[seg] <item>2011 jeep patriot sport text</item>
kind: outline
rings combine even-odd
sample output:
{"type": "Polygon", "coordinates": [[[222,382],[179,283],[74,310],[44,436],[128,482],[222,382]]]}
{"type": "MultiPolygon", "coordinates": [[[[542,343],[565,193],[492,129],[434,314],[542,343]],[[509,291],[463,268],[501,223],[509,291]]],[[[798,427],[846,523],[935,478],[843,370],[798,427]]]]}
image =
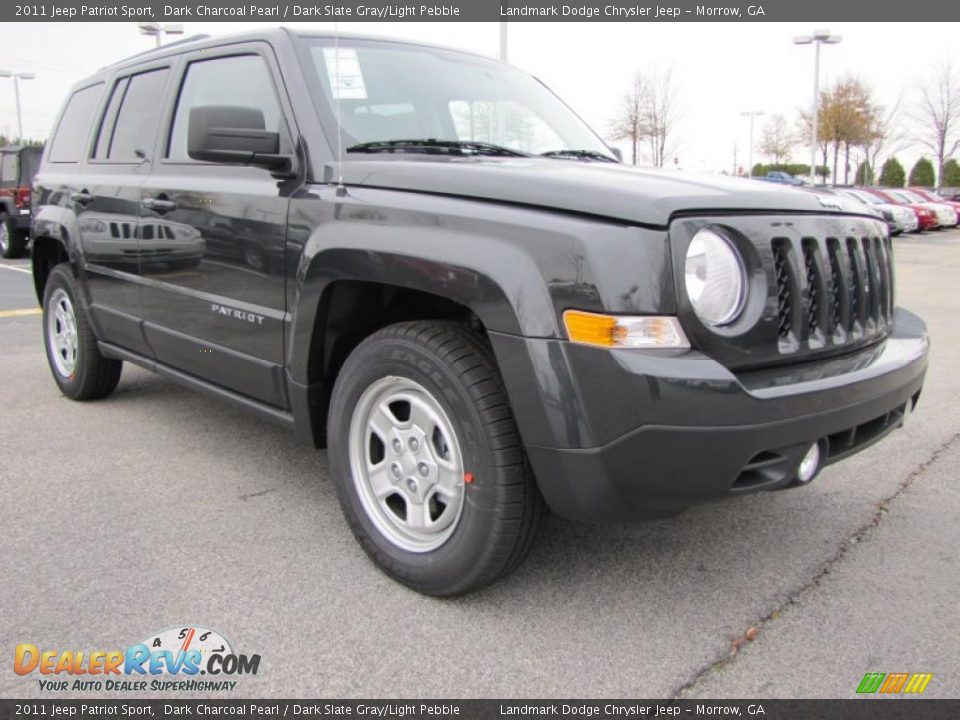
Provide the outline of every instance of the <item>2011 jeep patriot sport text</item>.
{"type": "Polygon", "coordinates": [[[110,66],[76,86],[61,112],[33,188],[32,271],[44,311],[44,338],[54,379],[67,396],[80,400],[105,397],[115,388],[126,360],[287,425],[307,444],[328,448],[331,472],[347,520],[369,556],[392,577],[422,592],[445,596],[476,589],[509,573],[527,555],[546,505],[563,516],[588,522],[665,517],[701,501],[809,483],[824,465],[855,453],[899,425],[919,398],[929,345],[923,321],[894,304],[892,245],[884,223],[835,197],[743,179],[685,177],[625,167],[578,117],[538,81],[507,65],[471,54],[401,42],[275,30],[224,39],[194,38],[110,66]]]}

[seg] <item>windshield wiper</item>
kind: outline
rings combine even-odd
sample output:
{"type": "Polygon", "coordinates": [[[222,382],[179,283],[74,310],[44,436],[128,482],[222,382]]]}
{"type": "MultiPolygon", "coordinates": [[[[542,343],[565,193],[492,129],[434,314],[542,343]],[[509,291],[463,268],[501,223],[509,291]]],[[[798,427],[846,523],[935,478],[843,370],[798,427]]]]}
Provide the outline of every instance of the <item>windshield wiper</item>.
{"type": "Polygon", "coordinates": [[[570,149],[554,150],[541,153],[541,156],[555,158],[569,158],[583,160],[594,160],[613,163],[617,163],[617,160],[600,152],[590,150],[570,149]]]}
{"type": "Polygon", "coordinates": [[[475,155],[521,157],[530,157],[526,153],[490,143],[471,141],[460,141],[429,139],[398,139],[367,142],[354,145],[347,148],[346,153],[393,153],[416,152],[428,154],[451,154],[465,156],[475,155]]]}

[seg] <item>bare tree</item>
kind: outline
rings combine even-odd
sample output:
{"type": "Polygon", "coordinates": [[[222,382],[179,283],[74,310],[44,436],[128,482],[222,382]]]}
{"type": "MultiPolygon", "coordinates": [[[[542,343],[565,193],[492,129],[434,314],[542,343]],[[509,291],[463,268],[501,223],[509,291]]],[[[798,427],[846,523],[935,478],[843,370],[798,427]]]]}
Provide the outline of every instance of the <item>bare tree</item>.
{"type": "Polygon", "coordinates": [[[794,136],[790,132],[786,118],[781,114],[776,114],[769,119],[764,127],[759,146],[762,153],[773,159],[775,165],[779,165],[788,160],[792,149],[795,144],[794,136]]]}
{"type": "Polygon", "coordinates": [[[916,118],[921,129],[921,143],[931,150],[937,161],[938,180],[942,178],[946,160],[960,148],[960,75],[954,67],[952,59],[947,58],[934,68],[927,82],[919,86],[920,101],[916,118]]]}
{"type": "Polygon", "coordinates": [[[641,117],[641,108],[647,95],[644,78],[640,73],[635,73],[631,90],[623,96],[617,116],[610,123],[610,135],[613,140],[629,140],[632,154],[632,164],[636,165],[638,161],[639,145],[644,138],[645,132],[641,117]]]}
{"type": "Polygon", "coordinates": [[[610,131],[612,139],[631,141],[633,163],[638,164],[640,144],[647,142],[651,164],[657,167],[662,167],[675,148],[676,126],[680,118],[677,88],[674,82],[672,68],[655,68],[635,74],[631,89],[623,98],[618,114],[611,124],[610,131]]]}
{"type": "Polygon", "coordinates": [[[646,138],[649,145],[652,164],[656,167],[663,167],[667,158],[674,151],[676,126],[680,118],[680,112],[677,88],[674,82],[673,71],[671,67],[664,69],[655,67],[645,73],[647,94],[642,107],[642,124],[646,131],[646,138]]]}
{"type": "Polygon", "coordinates": [[[902,97],[898,97],[895,103],[889,108],[879,104],[871,104],[866,121],[866,131],[862,139],[861,148],[864,154],[864,161],[870,169],[872,177],[865,178],[869,182],[878,177],[881,160],[902,151],[910,145],[903,117],[903,108],[902,97]]]}

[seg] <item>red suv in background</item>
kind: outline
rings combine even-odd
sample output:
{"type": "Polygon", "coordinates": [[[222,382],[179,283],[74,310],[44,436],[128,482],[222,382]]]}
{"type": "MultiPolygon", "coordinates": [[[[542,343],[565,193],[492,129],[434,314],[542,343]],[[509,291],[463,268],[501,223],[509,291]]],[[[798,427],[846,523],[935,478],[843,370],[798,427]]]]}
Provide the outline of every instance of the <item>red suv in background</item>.
{"type": "Polygon", "coordinates": [[[8,146],[0,149],[0,254],[5,258],[18,258],[25,252],[30,228],[31,210],[31,182],[39,167],[43,150],[43,146],[8,146]]]}
{"type": "Polygon", "coordinates": [[[909,190],[915,194],[928,201],[942,204],[949,205],[957,211],[958,223],[960,223],[960,201],[956,200],[947,199],[943,197],[936,192],[928,188],[910,187],[909,190]]]}
{"type": "Polygon", "coordinates": [[[910,207],[916,213],[918,222],[918,228],[921,230],[934,229],[940,226],[936,213],[931,209],[923,205],[912,203],[908,203],[882,189],[876,188],[862,188],[866,191],[888,203],[910,207]]]}

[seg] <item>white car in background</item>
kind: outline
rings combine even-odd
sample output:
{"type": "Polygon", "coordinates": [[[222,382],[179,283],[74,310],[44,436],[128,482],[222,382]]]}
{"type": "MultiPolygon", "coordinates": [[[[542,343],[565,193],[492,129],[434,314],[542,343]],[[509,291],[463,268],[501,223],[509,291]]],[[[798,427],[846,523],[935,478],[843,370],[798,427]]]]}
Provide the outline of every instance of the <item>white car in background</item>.
{"type": "Polygon", "coordinates": [[[839,188],[834,192],[857,201],[881,213],[891,226],[891,234],[895,235],[905,232],[915,232],[919,230],[919,222],[915,211],[908,207],[885,202],[880,197],[855,189],[839,188]]]}
{"type": "Polygon", "coordinates": [[[939,225],[944,228],[955,227],[958,225],[958,218],[957,211],[950,205],[943,203],[931,202],[908,190],[896,189],[891,189],[886,191],[897,199],[901,199],[905,202],[927,206],[936,213],[939,225]]]}

